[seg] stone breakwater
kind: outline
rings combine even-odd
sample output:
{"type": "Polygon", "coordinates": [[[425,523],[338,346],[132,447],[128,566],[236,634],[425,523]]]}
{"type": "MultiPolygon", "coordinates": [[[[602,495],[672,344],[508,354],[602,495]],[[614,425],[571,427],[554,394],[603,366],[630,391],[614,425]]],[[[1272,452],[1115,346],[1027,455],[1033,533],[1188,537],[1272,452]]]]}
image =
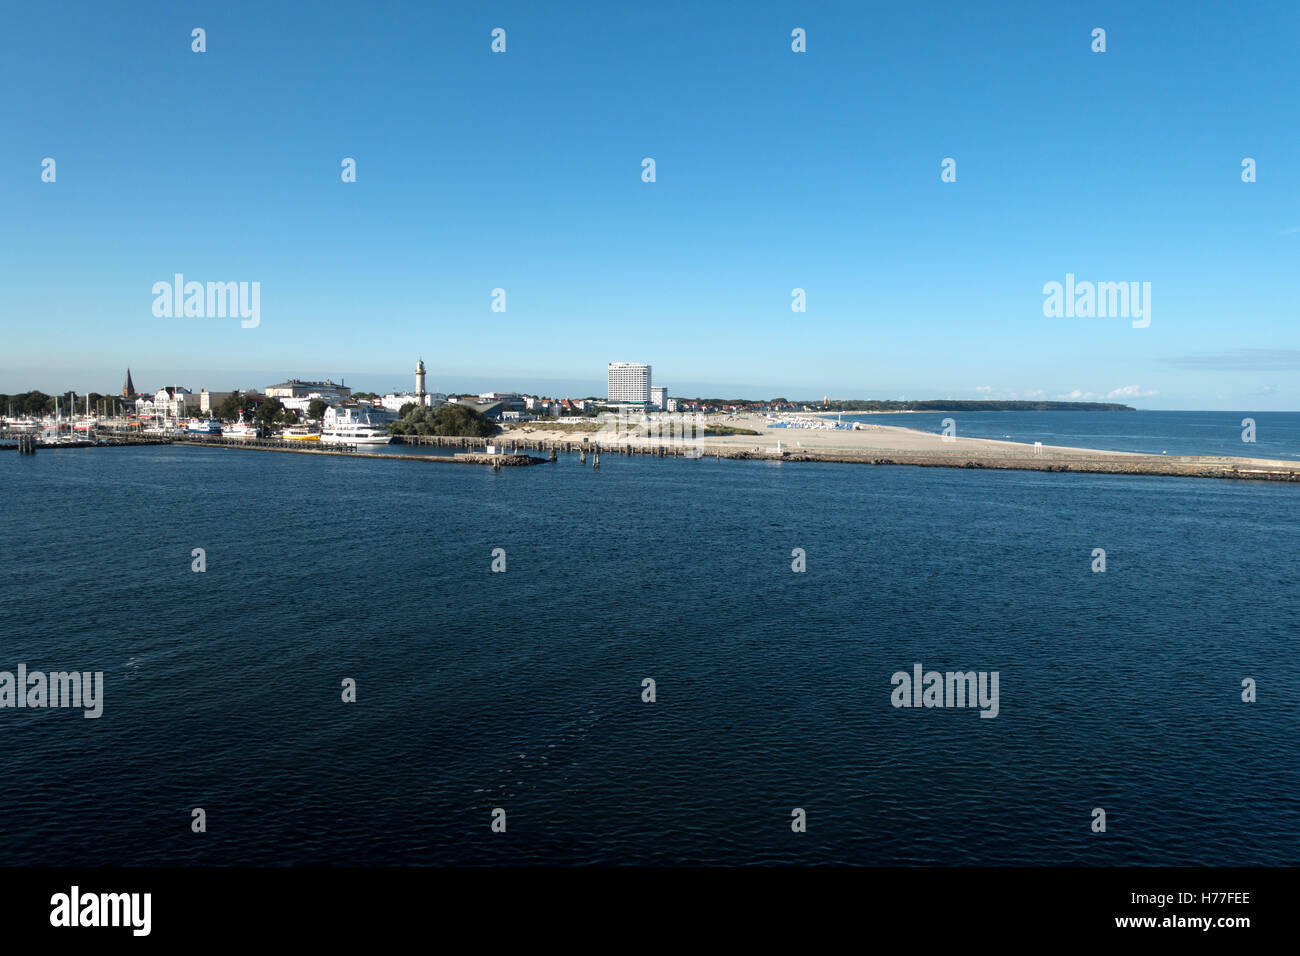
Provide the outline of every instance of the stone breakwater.
{"type": "Polygon", "coordinates": [[[910,454],[882,455],[862,455],[835,453],[802,453],[776,456],[759,452],[724,452],[718,457],[773,461],[818,461],[881,465],[900,465],[927,467],[1135,475],[1158,475],[1226,479],[1263,480],[1300,483],[1300,463],[1272,462],[1265,466],[1259,461],[1236,461],[1232,459],[1186,459],[1163,456],[1145,456],[1078,458],[1067,460],[1047,460],[1019,457],[1001,457],[994,455],[963,455],[943,457],[910,454]]]}
{"type": "MultiPolygon", "coordinates": [[[[529,450],[578,454],[584,463],[591,464],[595,455],[694,459],[699,458],[780,462],[827,462],[853,464],[1132,475],[1155,475],[1300,483],[1300,462],[1244,458],[1169,456],[1077,449],[1052,449],[1039,456],[1011,443],[968,441],[967,447],[946,452],[934,450],[913,451],[876,449],[805,449],[794,451],[760,447],[741,448],[734,445],[705,444],[702,454],[663,444],[575,442],[570,439],[505,439],[500,452],[466,451],[449,455],[379,454],[353,450],[288,447],[284,443],[180,441],[176,444],[322,455],[460,463],[507,467],[543,464],[549,459],[526,454],[529,450]]],[[[446,448],[484,449],[483,439],[442,437],[407,442],[446,448]]]]}
{"type": "MultiPolygon", "coordinates": [[[[743,437],[725,443],[706,439],[702,446],[689,450],[680,445],[650,442],[612,443],[575,440],[571,437],[507,436],[495,440],[508,452],[557,452],[581,455],[589,461],[593,455],[618,456],[633,455],[663,458],[694,458],[796,462],[829,462],[853,464],[1132,475],[1156,475],[1226,479],[1259,480],[1300,483],[1300,461],[1223,457],[1174,456],[1051,447],[1038,451],[1028,445],[987,440],[964,440],[959,448],[935,447],[910,450],[887,448],[777,450],[773,445],[740,447],[743,437]]],[[[482,439],[427,438],[411,443],[434,444],[443,447],[483,447],[482,439]]]]}

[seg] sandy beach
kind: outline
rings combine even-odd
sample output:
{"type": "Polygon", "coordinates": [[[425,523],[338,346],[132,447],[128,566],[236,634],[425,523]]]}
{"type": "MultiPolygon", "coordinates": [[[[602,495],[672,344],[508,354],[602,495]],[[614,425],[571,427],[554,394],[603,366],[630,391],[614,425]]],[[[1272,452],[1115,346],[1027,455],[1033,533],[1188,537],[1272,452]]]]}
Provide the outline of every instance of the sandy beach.
{"type": "MultiPolygon", "coordinates": [[[[958,437],[948,441],[934,433],[898,426],[866,425],[860,430],[823,430],[800,428],[767,428],[768,420],[756,415],[712,415],[705,418],[705,428],[728,427],[756,431],[757,435],[704,435],[700,441],[708,454],[715,449],[775,452],[778,444],[785,452],[813,454],[835,452],[855,454],[886,452],[926,453],[949,456],[971,453],[1034,456],[1036,451],[1033,445],[1007,441],[958,437]]],[[[656,445],[674,443],[669,436],[659,439],[637,436],[617,438],[611,433],[561,428],[534,428],[531,423],[503,426],[501,437],[503,441],[581,441],[583,437],[606,444],[656,445]]],[[[1098,455],[1144,457],[1136,454],[1057,446],[1043,446],[1040,454],[1090,457],[1098,455]]]]}
{"type": "MultiPolygon", "coordinates": [[[[753,435],[705,435],[694,442],[707,456],[777,458],[788,460],[817,460],[887,464],[928,464],[949,466],[1200,475],[1208,477],[1274,477],[1286,480],[1300,479],[1300,462],[1242,457],[1156,455],[1065,446],[1029,444],[1002,440],[958,437],[947,439],[940,435],[907,427],[870,424],[856,429],[767,428],[768,421],[759,415],[713,415],[705,417],[705,428],[739,428],[758,432],[753,435]]],[[[571,428],[554,423],[543,429],[531,422],[506,426],[498,440],[505,444],[520,443],[542,448],[583,442],[656,451],[680,448],[683,442],[667,436],[659,438],[571,428]]]]}

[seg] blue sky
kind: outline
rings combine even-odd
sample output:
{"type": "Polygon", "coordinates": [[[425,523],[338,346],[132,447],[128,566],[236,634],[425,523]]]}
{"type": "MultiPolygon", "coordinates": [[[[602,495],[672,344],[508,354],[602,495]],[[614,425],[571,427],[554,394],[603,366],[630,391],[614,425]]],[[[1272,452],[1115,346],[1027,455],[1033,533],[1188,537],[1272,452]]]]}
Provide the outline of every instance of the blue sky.
{"type": "Polygon", "coordinates": [[[437,390],[499,388],[601,394],[608,360],[647,361],[671,393],[905,398],[1110,398],[1149,408],[1300,409],[1300,3],[930,3],[366,3],[8,3],[0,14],[0,390],[118,389],[128,364],[139,387],[246,388],[286,376],[345,378],[357,387],[405,387],[420,355],[437,390]],[[1151,282],[1151,326],[1135,330],[1126,318],[1045,318],[1042,287],[1070,273],[1082,280],[1151,282]],[[219,318],[155,318],[151,287],[181,271],[189,280],[261,282],[260,326],[219,318]],[[490,52],[492,28],[507,29],[507,53],[490,52]],[[207,53],[191,52],[191,28],[207,30],[207,53]],[[356,158],[357,183],[340,181],[342,158],[356,158]],[[807,30],[807,53],[790,51],[792,28],[807,30]],[[1241,182],[1242,158],[1257,160],[1258,182],[1241,182]],[[957,182],[939,181],[944,157],[957,160],[957,182]],[[43,158],[57,160],[57,182],[40,182],[43,158]],[[1105,54],[1090,51],[1092,28],[1107,30],[1105,54]],[[657,182],[641,182],[642,157],[655,158],[657,182]],[[491,312],[492,289],[506,289],[507,312],[491,312]],[[806,289],[807,312],[790,311],[794,287],[806,289]]]}

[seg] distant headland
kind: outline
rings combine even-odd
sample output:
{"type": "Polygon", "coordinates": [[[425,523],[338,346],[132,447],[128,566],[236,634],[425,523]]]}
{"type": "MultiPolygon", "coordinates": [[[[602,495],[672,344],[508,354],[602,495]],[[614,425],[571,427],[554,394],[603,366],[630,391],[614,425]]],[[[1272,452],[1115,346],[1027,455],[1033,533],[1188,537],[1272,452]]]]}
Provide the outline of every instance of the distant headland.
{"type": "MultiPolygon", "coordinates": [[[[892,412],[907,411],[930,412],[967,411],[1138,411],[1125,404],[1098,402],[1015,400],[957,400],[951,399],[914,401],[825,399],[819,402],[794,402],[805,410],[825,412],[892,412]]],[[[697,398],[685,400],[707,405],[726,407],[753,405],[760,404],[744,399],[697,398]]],[[[777,398],[765,404],[776,405],[786,403],[787,399],[777,398]]]]}

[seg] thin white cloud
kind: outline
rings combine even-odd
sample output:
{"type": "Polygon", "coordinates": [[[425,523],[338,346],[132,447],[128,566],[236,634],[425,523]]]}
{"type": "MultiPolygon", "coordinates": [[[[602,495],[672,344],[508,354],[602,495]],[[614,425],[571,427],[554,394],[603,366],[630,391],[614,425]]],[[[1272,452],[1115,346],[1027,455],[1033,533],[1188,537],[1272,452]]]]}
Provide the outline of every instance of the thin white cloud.
{"type": "Polygon", "coordinates": [[[1075,389],[1065,394],[1056,395],[1056,399],[1071,401],[1114,400],[1150,397],[1159,394],[1157,390],[1144,389],[1137,385],[1130,385],[1115,388],[1105,393],[1099,393],[1075,389]]]}
{"type": "Polygon", "coordinates": [[[1130,385],[1114,389],[1107,394],[1107,399],[1149,397],[1157,395],[1159,391],[1153,390],[1145,390],[1137,385],[1130,385]]]}

